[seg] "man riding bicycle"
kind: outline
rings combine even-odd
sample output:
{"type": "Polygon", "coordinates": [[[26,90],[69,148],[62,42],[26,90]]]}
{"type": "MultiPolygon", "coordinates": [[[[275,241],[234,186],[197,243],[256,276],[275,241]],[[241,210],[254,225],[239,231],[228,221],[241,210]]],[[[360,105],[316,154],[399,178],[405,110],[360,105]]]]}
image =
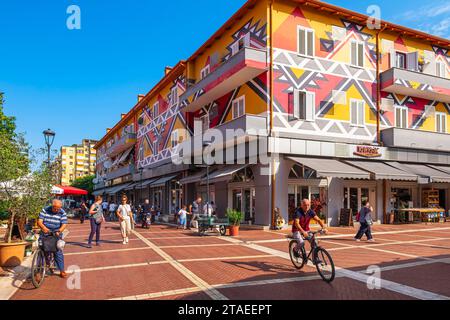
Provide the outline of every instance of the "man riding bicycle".
{"type": "Polygon", "coordinates": [[[317,221],[321,227],[324,233],[327,233],[327,230],[321,220],[317,215],[311,208],[310,200],[304,199],[301,204],[301,207],[296,209],[294,216],[294,222],[292,228],[293,237],[297,242],[297,253],[304,247],[304,239],[302,238],[309,239],[310,223],[311,219],[317,221]]]}
{"type": "MultiPolygon", "coordinates": [[[[56,199],[52,201],[52,206],[45,208],[40,212],[38,221],[38,225],[42,232],[41,237],[45,237],[50,235],[52,232],[56,237],[61,238],[63,233],[66,228],[68,223],[67,216],[65,212],[62,208],[62,202],[56,199]]],[[[67,274],[64,267],[64,256],[62,251],[58,250],[54,255],[56,264],[60,272],[60,276],[63,278],[67,278],[67,274]]]]}

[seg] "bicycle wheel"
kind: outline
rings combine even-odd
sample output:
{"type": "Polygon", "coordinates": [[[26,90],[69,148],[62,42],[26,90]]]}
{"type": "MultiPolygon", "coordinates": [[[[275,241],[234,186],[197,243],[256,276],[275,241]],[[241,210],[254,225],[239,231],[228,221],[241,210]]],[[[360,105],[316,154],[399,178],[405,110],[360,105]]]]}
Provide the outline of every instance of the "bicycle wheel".
{"type": "Polygon", "coordinates": [[[226,234],[226,227],[224,225],[220,225],[219,230],[220,230],[220,234],[221,236],[225,236],[226,234]]]}
{"type": "Polygon", "coordinates": [[[316,249],[314,256],[314,263],[316,266],[318,272],[321,277],[325,282],[330,283],[335,279],[335,268],[334,263],[330,254],[324,249],[320,247],[316,249]]]}
{"type": "Polygon", "coordinates": [[[42,284],[44,281],[46,270],[46,263],[45,256],[44,252],[40,249],[39,249],[33,258],[31,270],[31,279],[33,284],[35,288],[39,288],[42,284]]]}
{"type": "Polygon", "coordinates": [[[304,254],[304,253],[301,249],[297,254],[296,250],[297,246],[297,242],[298,241],[294,240],[290,242],[289,247],[289,252],[291,261],[295,268],[299,270],[303,268],[305,263],[304,254]]]}

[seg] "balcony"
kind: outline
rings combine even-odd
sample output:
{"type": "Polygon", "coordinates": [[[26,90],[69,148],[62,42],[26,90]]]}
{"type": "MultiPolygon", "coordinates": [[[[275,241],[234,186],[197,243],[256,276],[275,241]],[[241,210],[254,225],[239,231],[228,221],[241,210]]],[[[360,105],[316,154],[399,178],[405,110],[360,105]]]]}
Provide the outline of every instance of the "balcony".
{"type": "MultiPolygon", "coordinates": [[[[262,116],[250,115],[245,115],[243,116],[215,127],[213,129],[220,131],[223,137],[222,141],[213,142],[213,146],[217,149],[225,149],[251,141],[255,141],[259,137],[268,137],[267,124],[267,118],[262,116]]],[[[173,152],[186,159],[199,152],[202,152],[203,148],[203,140],[204,132],[196,132],[193,137],[190,138],[179,145],[177,147],[173,152]]]]}
{"type": "Polygon", "coordinates": [[[106,180],[112,180],[123,176],[135,174],[135,168],[134,164],[129,164],[131,165],[125,166],[107,173],[106,176],[106,180]]]}
{"type": "Polygon", "coordinates": [[[181,97],[181,101],[187,101],[187,106],[182,110],[188,112],[195,112],[205,105],[223,96],[237,87],[257,77],[268,69],[267,58],[267,52],[263,50],[245,47],[235,55],[228,60],[224,62],[207,76],[194,85],[188,88],[186,92],[181,97]]]}
{"type": "Polygon", "coordinates": [[[398,94],[416,97],[431,100],[450,103],[450,79],[447,79],[419,72],[396,68],[391,68],[381,74],[381,87],[382,91],[398,94]]]}
{"type": "Polygon", "coordinates": [[[106,155],[111,158],[121,153],[134,146],[137,140],[137,137],[135,133],[126,133],[110,147],[106,149],[106,155]]]}
{"type": "Polygon", "coordinates": [[[408,129],[390,128],[381,131],[381,137],[383,142],[386,147],[392,147],[416,149],[450,152],[450,135],[448,134],[431,132],[408,129]]]}

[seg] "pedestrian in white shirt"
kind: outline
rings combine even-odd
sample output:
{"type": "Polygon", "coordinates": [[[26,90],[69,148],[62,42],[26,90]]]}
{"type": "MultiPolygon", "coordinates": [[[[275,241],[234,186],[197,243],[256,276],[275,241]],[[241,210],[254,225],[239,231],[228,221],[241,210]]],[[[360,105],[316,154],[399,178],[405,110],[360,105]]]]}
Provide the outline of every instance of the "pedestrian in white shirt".
{"type": "Polygon", "coordinates": [[[109,205],[110,220],[113,221],[115,220],[116,208],[117,210],[116,204],[113,202],[112,201],[109,205]]]}
{"type": "Polygon", "coordinates": [[[214,210],[212,202],[211,204],[207,202],[204,206],[203,209],[203,214],[208,216],[211,217],[213,213],[214,210]]]}
{"type": "Polygon", "coordinates": [[[131,232],[131,227],[134,222],[133,218],[133,214],[130,205],[127,203],[128,199],[125,195],[122,198],[122,204],[118,207],[117,212],[116,212],[120,222],[120,228],[123,240],[123,244],[128,244],[129,240],[128,236],[131,232]]]}

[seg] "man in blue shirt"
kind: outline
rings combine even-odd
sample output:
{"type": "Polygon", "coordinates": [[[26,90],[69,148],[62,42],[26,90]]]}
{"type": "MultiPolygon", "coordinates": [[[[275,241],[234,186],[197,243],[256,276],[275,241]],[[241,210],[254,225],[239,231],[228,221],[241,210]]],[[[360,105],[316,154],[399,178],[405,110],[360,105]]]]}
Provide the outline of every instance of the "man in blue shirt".
{"type": "MultiPolygon", "coordinates": [[[[60,238],[67,226],[68,222],[67,216],[65,212],[62,208],[62,202],[56,199],[52,201],[52,206],[45,208],[40,212],[38,221],[38,225],[42,231],[45,236],[52,232],[58,237],[60,238]]],[[[64,256],[62,251],[58,250],[55,254],[55,261],[57,266],[60,271],[60,276],[63,278],[67,278],[64,266],[64,256]]]]}

